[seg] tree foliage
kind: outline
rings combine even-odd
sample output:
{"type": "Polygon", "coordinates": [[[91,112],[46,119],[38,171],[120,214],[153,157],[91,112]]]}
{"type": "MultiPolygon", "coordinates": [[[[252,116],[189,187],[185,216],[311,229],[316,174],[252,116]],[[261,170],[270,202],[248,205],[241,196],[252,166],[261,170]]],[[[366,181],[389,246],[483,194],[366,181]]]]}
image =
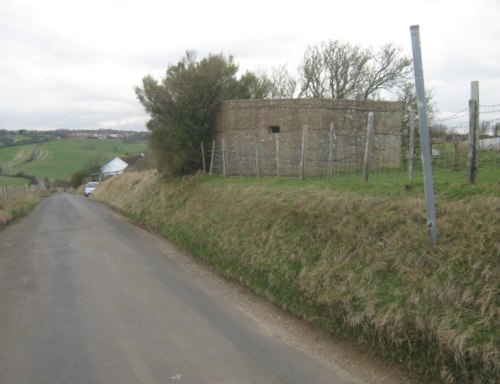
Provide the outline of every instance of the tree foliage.
{"type": "Polygon", "coordinates": [[[146,127],[151,131],[151,148],[158,161],[159,169],[163,172],[177,175],[190,173],[200,168],[201,158],[199,151],[200,143],[212,140],[215,116],[217,105],[223,100],[233,98],[260,97],[261,93],[259,82],[248,73],[241,82],[237,80],[236,75],[238,68],[231,57],[226,57],[221,54],[216,55],[212,54],[202,60],[198,61],[194,52],[189,52],[176,64],[168,67],[164,78],[160,82],[147,75],[143,80],[142,87],[136,87],[135,91],[137,96],[151,117],[146,127]]]}
{"type": "Polygon", "coordinates": [[[95,180],[101,171],[101,166],[103,163],[103,159],[101,156],[97,156],[94,158],[89,160],[83,168],[75,172],[71,176],[71,178],[69,183],[71,187],[76,188],[85,182],[93,179],[95,180]]]}

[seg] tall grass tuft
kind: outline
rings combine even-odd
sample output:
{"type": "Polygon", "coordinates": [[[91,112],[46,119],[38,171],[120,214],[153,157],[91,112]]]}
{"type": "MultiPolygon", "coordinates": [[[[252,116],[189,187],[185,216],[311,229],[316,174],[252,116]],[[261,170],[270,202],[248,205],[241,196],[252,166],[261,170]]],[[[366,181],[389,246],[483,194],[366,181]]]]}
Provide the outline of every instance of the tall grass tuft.
{"type": "Polygon", "coordinates": [[[0,230],[9,223],[14,220],[25,216],[39,203],[42,198],[47,196],[48,192],[44,190],[40,189],[35,191],[26,193],[15,198],[7,200],[0,200],[0,230]]]}
{"type": "Polygon", "coordinates": [[[437,246],[429,247],[423,199],[401,193],[397,198],[336,191],[324,188],[299,188],[292,184],[201,182],[196,177],[164,181],[153,172],[127,174],[108,180],[95,192],[95,197],[124,212],[132,218],[146,223],[229,278],[237,280],[294,313],[325,328],[338,337],[349,338],[383,353],[430,379],[438,379],[445,383],[498,383],[500,379],[500,197],[475,195],[466,199],[438,200],[439,241],[437,246]]]}

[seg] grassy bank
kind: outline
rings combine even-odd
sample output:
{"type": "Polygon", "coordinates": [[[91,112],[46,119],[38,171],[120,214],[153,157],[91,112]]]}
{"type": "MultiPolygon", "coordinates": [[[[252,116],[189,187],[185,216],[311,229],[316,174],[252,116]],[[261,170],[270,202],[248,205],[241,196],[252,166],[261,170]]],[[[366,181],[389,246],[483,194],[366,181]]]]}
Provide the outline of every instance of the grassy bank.
{"type": "Polygon", "coordinates": [[[47,196],[47,192],[43,190],[38,190],[36,191],[27,193],[21,196],[14,199],[6,200],[0,200],[0,230],[12,221],[19,218],[26,216],[40,201],[43,197],[47,196]]]}
{"type": "Polygon", "coordinates": [[[225,276],[239,281],[285,308],[327,329],[339,337],[349,338],[380,351],[426,377],[448,383],[497,383],[500,378],[500,329],[499,318],[500,190],[487,193],[449,199],[438,198],[439,244],[429,248],[423,200],[412,190],[402,189],[394,193],[357,193],[294,182],[225,181],[221,179],[195,178],[164,182],[154,172],[126,174],[106,180],[95,193],[95,197],[141,222],[146,223],[211,266],[225,276]]]}

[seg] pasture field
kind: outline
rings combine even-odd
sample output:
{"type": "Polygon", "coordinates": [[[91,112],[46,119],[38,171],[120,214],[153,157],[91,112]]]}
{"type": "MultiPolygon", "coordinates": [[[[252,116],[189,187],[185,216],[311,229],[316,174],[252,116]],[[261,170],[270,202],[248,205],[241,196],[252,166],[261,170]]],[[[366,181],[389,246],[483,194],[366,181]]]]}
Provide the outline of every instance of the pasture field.
{"type": "Polygon", "coordinates": [[[0,176],[0,186],[22,186],[30,182],[29,181],[29,180],[23,178],[15,177],[4,176],[0,176]]]}
{"type": "Polygon", "coordinates": [[[38,179],[42,180],[46,178],[50,180],[69,180],[73,173],[91,164],[103,164],[117,156],[134,155],[148,150],[145,142],[126,143],[119,139],[93,139],[83,138],[81,139],[65,139],[55,140],[39,144],[31,144],[9,147],[0,147],[0,166],[3,176],[11,176],[19,174],[34,176],[38,179]]]}

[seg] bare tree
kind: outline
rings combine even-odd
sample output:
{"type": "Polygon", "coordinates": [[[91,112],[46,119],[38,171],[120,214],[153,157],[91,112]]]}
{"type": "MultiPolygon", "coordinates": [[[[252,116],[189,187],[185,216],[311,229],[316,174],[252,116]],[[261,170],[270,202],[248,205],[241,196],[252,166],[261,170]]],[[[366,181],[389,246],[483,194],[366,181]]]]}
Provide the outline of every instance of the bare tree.
{"type": "Polygon", "coordinates": [[[382,47],[379,53],[372,56],[372,65],[369,69],[365,77],[365,83],[363,86],[363,99],[367,99],[377,94],[382,90],[389,90],[392,88],[401,88],[410,76],[412,65],[412,60],[402,55],[401,49],[391,44],[389,44],[382,47]]]}
{"type": "Polygon", "coordinates": [[[301,89],[298,97],[325,98],[325,82],[323,56],[320,49],[316,46],[314,47],[309,47],[306,52],[302,63],[299,68],[299,74],[301,83],[301,89]]]}
{"type": "Polygon", "coordinates": [[[349,98],[358,99],[361,93],[369,71],[368,65],[371,58],[370,51],[361,49],[362,48],[337,41],[333,41],[322,45],[322,51],[324,70],[327,81],[329,93],[327,97],[335,99],[345,99],[349,98]]]}
{"type": "Polygon", "coordinates": [[[337,99],[359,99],[364,100],[377,97],[382,90],[390,90],[402,86],[407,80],[411,72],[411,60],[403,55],[401,49],[391,44],[385,45],[376,54],[371,50],[338,41],[331,41],[317,46],[309,47],[299,68],[301,87],[299,97],[328,98],[337,99]]]}
{"type": "Polygon", "coordinates": [[[291,76],[287,69],[285,65],[282,65],[271,69],[268,79],[271,85],[271,92],[270,96],[272,99],[287,98],[293,98],[296,92],[297,86],[297,80],[291,76]]]}

